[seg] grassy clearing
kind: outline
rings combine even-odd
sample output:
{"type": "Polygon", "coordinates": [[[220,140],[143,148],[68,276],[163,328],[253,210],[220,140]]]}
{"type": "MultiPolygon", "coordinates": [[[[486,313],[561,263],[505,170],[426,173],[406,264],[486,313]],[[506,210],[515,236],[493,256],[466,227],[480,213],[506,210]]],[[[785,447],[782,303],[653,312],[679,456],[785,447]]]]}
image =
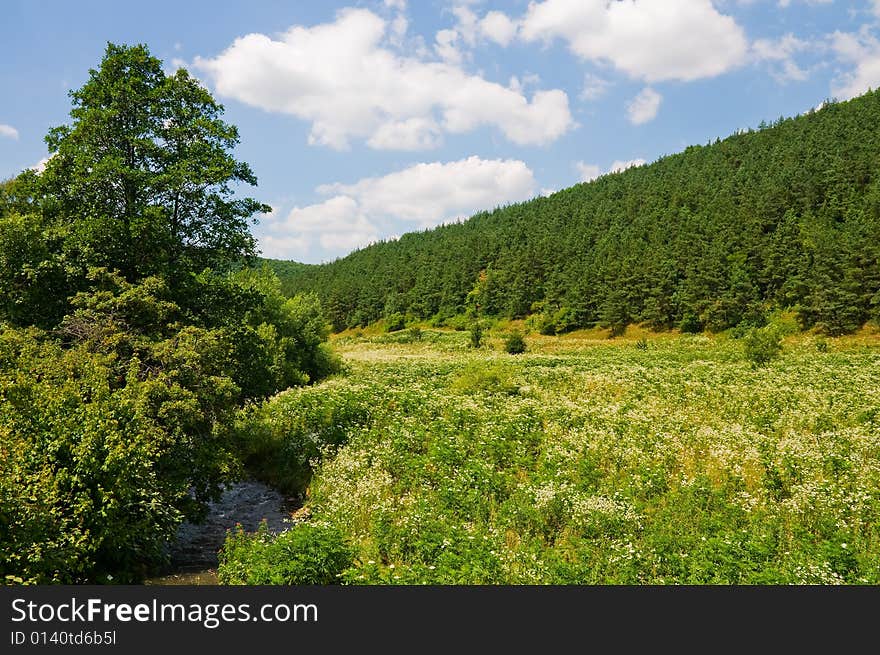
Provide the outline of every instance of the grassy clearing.
{"type": "Polygon", "coordinates": [[[500,351],[506,327],[492,332],[484,349],[468,349],[468,333],[424,330],[417,341],[404,334],[342,335],[334,343],[347,364],[346,374],[311,388],[283,392],[247,420],[277,452],[288,452],[302,471],[301,444],[308,443],[314,472],[306,496],[312,522],[337,528],[354,550],[355,562],[339,576],[348,583],[571,583],[582,584],[749,583],[880,583],[880,342],[873,332],[818,343],[810,336],[787,337],[782,356],[759,368],[749,365],[739,340],[671,334],[648,338],[636,328],[615,341],[596,330],[555,337],[527,336],[528,352],[513,357],[500,351]]]}

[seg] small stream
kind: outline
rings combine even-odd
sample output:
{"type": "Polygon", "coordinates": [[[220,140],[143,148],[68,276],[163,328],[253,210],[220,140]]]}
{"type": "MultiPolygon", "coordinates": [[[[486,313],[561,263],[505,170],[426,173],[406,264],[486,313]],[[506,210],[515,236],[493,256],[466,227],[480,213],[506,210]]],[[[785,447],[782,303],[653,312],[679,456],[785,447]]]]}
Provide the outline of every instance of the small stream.
{"type": "Polygon", "coordinates": [[[277,491],[258,481],[248,480],[227,486],[218,501],[209,504],[207,518],[202,524],[184,523],[179,528],[176,541],[170,546],[171,561],[168,570],[144,582],[149,585],[218,585],[217,573],[218,553],[224,542],[227,530],[239,524],[247,531],[255,531],[264,518],[272,532],[280,532],[290,527],[289,519],[297,504],[277,491]]]}

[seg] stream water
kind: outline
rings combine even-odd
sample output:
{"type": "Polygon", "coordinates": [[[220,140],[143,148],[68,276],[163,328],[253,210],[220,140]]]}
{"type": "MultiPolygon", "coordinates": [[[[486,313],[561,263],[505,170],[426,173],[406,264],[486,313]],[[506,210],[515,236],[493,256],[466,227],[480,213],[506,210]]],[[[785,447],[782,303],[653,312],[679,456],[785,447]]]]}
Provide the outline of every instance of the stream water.
{"type": "Polygon", "coordinates": [[[166,571],[145,581],[147,585],[181,585],[218,584],[217,574],[218,552],[223,544],[227,531],[239,523],[247,531],[255,531],[264,518],[270,531],[279,532],[288,528],[291,514],[296,508],[296,503],[261,482],[250,480],[228,485],[218,501],[210,504],[206,520],[200,524],[185,523],[180,526],[176,540],[170,547],[170,566],[166,571]]]}

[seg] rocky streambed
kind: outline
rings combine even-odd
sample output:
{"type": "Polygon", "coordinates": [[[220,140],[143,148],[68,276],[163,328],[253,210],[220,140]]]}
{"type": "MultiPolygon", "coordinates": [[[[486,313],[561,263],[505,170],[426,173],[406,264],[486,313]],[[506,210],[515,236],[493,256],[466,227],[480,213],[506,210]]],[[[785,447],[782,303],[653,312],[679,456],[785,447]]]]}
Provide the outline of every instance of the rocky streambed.
{"type": "Polygon", "coordinates": [[[239,524],[247,531],[255,531],[264,518],[271,531],[278,532],[289,528],[291,514],[297,507],[296,502],[262,483],[252,479],[227,486],[218,500],[209,505],[206,521],[196,524],[187,522],[180,526],[175,542],[170,545],[170,566],[166,571],[145,581],[145,584],[217,584],[218,553],[224,542],[227,531],[239,524]]]}

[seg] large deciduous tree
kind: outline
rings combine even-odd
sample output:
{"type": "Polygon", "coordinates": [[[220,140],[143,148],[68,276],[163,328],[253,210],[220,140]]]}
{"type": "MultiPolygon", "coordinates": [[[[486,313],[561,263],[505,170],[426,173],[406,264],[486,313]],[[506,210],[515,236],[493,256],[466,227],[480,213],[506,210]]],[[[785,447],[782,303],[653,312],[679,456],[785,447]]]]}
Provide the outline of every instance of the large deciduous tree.
{"type": "Polygon", "coordinates": [[[199,82],[182,69],[168,75],[145,45],[127,46],[110,44],[98,69],[90,71],[88,82],[72,93],[71,124],[53,128],[45,139],[53,155],[39,179],[35,195],[44,213],[68,226],[67,247],[84,265],[117,267],[125,278],[133,280],[156,274],[178,275],[254,256],[255,242],[248,230],[248,220],[255,214],[270,209],[251,198],[233,199],[233,184],[257,184],[250,166],[233,158],[232,151],[239,139],[237,128],[222,121],[223,108],[199,82]]]}

